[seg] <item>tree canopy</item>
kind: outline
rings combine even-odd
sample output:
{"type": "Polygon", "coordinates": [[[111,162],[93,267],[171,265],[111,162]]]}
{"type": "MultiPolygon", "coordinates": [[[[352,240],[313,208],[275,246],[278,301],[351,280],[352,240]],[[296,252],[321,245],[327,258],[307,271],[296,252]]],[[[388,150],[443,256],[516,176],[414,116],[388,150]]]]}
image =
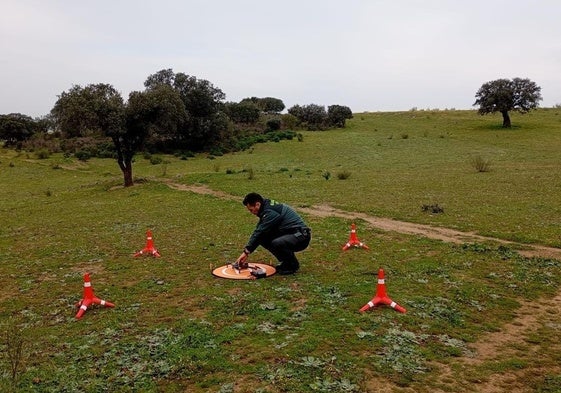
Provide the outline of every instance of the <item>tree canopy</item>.
{"type": "Polygon", "coordinates": [[[230,102],[226,103],[224,107],[225,112],[234,123],[253,124],[259,120],[261,110],[259,108],[256,104],[250,101],[246,101],[242,100],[240,103],[230,102]]]}
{"type": "Polygon", "coordinates": [[[19,143],[27,139],[37,131],[38,125],[36,121],[29,116],[18,113],[10,113],[12,114],[0,115],[0,140],[4,140],[6,146],[15,146],[19,143]]]}
{"type": "Polygon", "coordinates": [[[84,136],[89,133],[94,132],[105,132],[114,131],[123,127],[124,115],[124,105],[123,100],[119,92],[112,85],[99,83],[101,84],[91,84],[85,87],[79,85],[75,85],[68,91],[62,92],[51,111],[51,116],[56,125],[57,129],[66,137],[84,136]]]}
{"type": "Polygon", "coordinates": [[[123,174],[125,187],[133,185],[132,166],[134,154],[142,148],[147,138],[152,134],[161,137],[167,133],[172,136],[186,120],[186,112],[178,93],[170,87],[165,85],[159,85],[143,92],[130,92],[129,101],[125,104],[119,92],[115,90],[113,86],[106,84],[92,84],[85,87],[77,85],[60,95],[51,112],[52,117],[58,129],[63,135],[72,136],[83,136],[93,132],[109,137],[113,141],[117,157],[118,164],[123,174]]]}
{"type": "Polygon", "coordinates": [[[164,69],[148,77],[144,84],[148,91],[162,85],[171,86],[178,94],[184,105],[186,113],[186,120],[177,132],[176,146],[185,149],[199,151],[214,145],[217,141],[227,130],[227,125],[224,121],[224,116],[221,112],[225,95],[222,91],[207,80],[201,79],[182,73],[174,73],[172,69],[164,69]]]}
{"type": "Polygon", "coordinates": [[[310,130],[323,130],[329,127],[345,128],[346,119],[352,119],[352,111],[348,107],[340,105],[329,105],[327,112],[324,106],[314,104],[304,105],[305,106],[295,105],[288,109],[288,113],[297,118],[300,125],[310,130]]]}
{"type": "Polygon", "coordinates": [[[277,114],[281,112],[285,109],[285,105],[282,100],[272,97],[266,97],[262,98],[255,97],[245,98],[239,104],[246,104],[250,103],[253,104],[263,112],[271,114],[277,114]]]}
{"type": "Polygon", "coordinates": [[[537,108],[539,103],[542,99],[541,92],[541,88],[534,82],[528,79],[516,78],[510,79],[499,79],[485,83],[480,88],[475,95],[476,99],[474,106],[479,105],[478,113],[482,115],[491,113],[500,112],[503,117],[503,127],[507,128],[511,128],[511,123],[509,111],[517,111],[521,113],[526,113],[533,109],[537,108]]]}
{"type": "Polygon", "coordinates": [[[336,105],[328,106],[328,123],[333,126],[340,128],[344,128],[347,119],[352,119],[353,116],[350,108],[346,106],[336,105]]]}

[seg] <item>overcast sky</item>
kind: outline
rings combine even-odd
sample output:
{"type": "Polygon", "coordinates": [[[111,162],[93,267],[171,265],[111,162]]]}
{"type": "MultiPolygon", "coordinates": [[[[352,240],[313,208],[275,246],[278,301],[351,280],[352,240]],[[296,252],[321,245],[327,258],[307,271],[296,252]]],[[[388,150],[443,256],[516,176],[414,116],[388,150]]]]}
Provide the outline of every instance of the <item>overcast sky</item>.
{"type": "Polygon", "coordinates": [[[143,89],[146,78],[160,70],[169,68],[210,82],[225,93],[227,101],[239,101],[246,97],[274,97],[283,100],[287,108],[297,104],[346,105],[354,112],[440,108],[474,109],[475,93],[484,82],[501,78],[529,78],[542,88],[542,107],[551,107],[561,102],[561,0],[469,0],[288,0],[278,1],[256,0],[99,0],[95,1],[57,0],[0,0],[0,114],[21,113],[34,117],[48,114],[61,93],[76,85],[111,83],[127,100],[129,92],[143,89]]]}

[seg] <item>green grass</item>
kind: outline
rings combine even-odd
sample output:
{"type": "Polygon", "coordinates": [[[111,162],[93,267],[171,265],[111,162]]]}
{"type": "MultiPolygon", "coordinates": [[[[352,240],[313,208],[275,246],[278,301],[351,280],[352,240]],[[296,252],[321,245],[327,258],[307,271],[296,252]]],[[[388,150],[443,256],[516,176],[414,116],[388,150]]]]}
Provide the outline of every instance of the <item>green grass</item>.
{"type": "MultiPolygon", "coordinates": [[[[512,374],[525,390],[554,391],[560,387],[559,309],[537,317],[538,326],[521,337],[509,352],[497,352],[497,358],[469,366],[457,362],[472,355],[469,349],[486,335],[518,320],[516,312],[527,300],[551,299],[561,288],[561,261],[522,257],[508,248],[494,244],[448,244],[416,236],[380,232],[358,221],[359,236],[371,249],[342,251],[352,219],[305,217],[314,231],[311,247],[301,254],[302,268],[296,276],[244,282],[215,279],[209,270],[237,258],[256,221],[241,205],[241,198],[251,190],[298,207],[326,204],[348,211],[458,229],[512,241],[560,247],[561,199],[559,156],[561,145],[561,118],[558,109],[543,109],[524,116],[512,115],[514,129],[503,130],[497,117],[480,117],[473,111],[425,111],[356,114],[345,129],[322,132],[303,132],[303,139],[256,145],[253,149],[210,159],[203,155],[185,160],[164,156],[165,164],[156,165],[138,155],[133,169],[138,184],[125,190],[117,164],[112,160],[93,159],[84,163],[55,154],[43,160],[29,152],[0,151],[0,350],[0,390],[24,392],[314,392],[374,392],[381,383],[398,391],[471,391],[497,374],[512,374]],[[389,295],[408,310],[404,315],[383,306],[361,314],[357,311],[374,296],[378,269],[384,268],[389,295]],[[75,304],[82,298],[83,274],[90,271],[95,294],[116,304],[115,308],[93,307],[77,322],[75,304]],[[202,184],[235,197],[228,199],[172,189],[161,180],[187,184],[202,184]],[[146,229],[151,229],[162,258],[133,258],[134,252],[144,247],[146,229]],[[9,350],[18,339],[23,340],[22,365],[13,377],[9,350]],[[490,171],[479,172],[472,166],[474,156],[490,161],[490,171]],[[444,213],[432,214],[422,211],[422,205],[441,205],[444,213]],[[439,367],[449,367],[448,380],[440,378],[439,367]]],[[[251,256],[254,261],[274,262],[270,255],[261,249],[251,256]]]]}

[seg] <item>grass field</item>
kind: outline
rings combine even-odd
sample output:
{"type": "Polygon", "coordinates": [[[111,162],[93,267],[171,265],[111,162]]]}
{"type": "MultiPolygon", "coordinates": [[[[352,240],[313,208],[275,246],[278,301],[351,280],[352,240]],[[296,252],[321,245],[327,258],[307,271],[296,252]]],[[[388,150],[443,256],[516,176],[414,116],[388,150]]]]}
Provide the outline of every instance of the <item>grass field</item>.
{"type": "MultiPolygon", "coordinates": [[[[217,157],[199,156],[185,160],[168,155],[156,166],[139,154],[134,165],[135,187],[122,188],[122,176],[115,161],[96,159],[83,162],[57,154],[41,160],[33,153],[0,149],[0,391],[29,392],[534,392],[561,392],[561,293],[561,260],[523,257],[516,252],[533,244],[561,248],[561,109],[542,109],[523,116],[512,114],[513,128],[505,131],[498,116],[481,117],[474,111],[421,111],[355,114],[345,129],[302,133],[302,139],[256,145],[250,150],[217,157]],[[251,281],[222,280],[211,276],[211,268],[233,261],[239,254],[256,222],[240,203],[244,195],[252,190],[300,209],[325,204],[349,213],[347,219],[303,214],[313,231],[312,245],[300,255],[302,268],[296,275],[251,281]],[[456,244],[376,229],[354,217],[362,214],[470,232],[515,243],[506,245],[493,241],[456,244]],[[374,296],[379,268],[384,268],[389,296],[408,310],[404,315],[384,306],[361,313],[357,311],[374,296]],[[82,298],[83,274],[89,271],[96,296],[115,303],[115,308],[92,307],[77,321],[75,303],[82,298]],[[161,258],[132,256],[146,244],[145,231],[151,229],[161,258]],[[341,250],[355,221],[359,237],[370,249],[341,250]],[[213,194],[200,194],[176,186],[202,185],[213,194]],[[441,214],[424,211],[423,206],[441,206],[441,214]]],[[[260,249],[250,259],[273,264],[272,256],[260,249]]]]}

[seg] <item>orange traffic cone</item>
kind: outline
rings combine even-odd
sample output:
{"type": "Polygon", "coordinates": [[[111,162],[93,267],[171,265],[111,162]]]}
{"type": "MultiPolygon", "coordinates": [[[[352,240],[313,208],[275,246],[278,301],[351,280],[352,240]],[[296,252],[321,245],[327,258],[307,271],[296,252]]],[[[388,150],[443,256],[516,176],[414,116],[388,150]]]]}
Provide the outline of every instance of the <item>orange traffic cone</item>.
{"type": "Polygon", "coordinates": [[[151,254],[152,256],[159,257],[161,256],[157,249],[154,248],[154,244],[152,236],[152,232],[148,229],[146,233],[147,241],[145,248],[135,253],[134,256],[135,257],[145,254],[151,254]]]}
{"type": "Polygon", "coordinates": [[[402,307],[390,299],[387,295],[385,284],[384,271],[380,267],[378,275],[378,282],[375,297],[361,308],[359,312],[363,312],[367,310],[380,304],[388,305],[401,313],[405,313],[406,309],[402,307]]]}
{"type": "Polygon", "coordinates": [[[356,233],[356,225],[353,223],[351,226],[351,231],[349,241],[342,247],[343,251],[345,251],[352,247],[367,249],[369,249],[370,248],[363,243],[358,240],[356,233]]]}
{"type": "Polygon", "coordinates": [[[84,274],[84,295],[83,299],[79,302],[77,304],[79,307],[78,313],[76,314],[76,318],[79,319],[83,316],[88,307],[92,304],[97,304],[102,305],[106,307],[115,307],[114,304],[101,299],[97,298],[94,294],[90,279],[89,273],[84,274]]]}

